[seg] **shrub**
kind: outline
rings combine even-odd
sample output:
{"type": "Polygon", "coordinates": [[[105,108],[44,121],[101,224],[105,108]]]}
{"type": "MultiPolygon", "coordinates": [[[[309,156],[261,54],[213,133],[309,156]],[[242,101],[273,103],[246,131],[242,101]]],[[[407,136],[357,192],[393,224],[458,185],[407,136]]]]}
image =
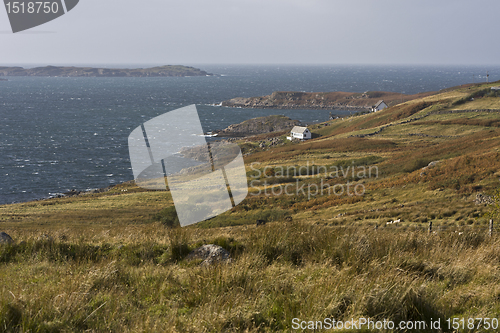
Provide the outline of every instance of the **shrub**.
{"type": "Polygon", "coordinates": [[[180,224],[178,216],[176,212],[175,206],[171,206],[162,210],[153,217],[153,220],[161,222],[163,225],[169,228],[175,228],[180,226],[180,224]]]}
{"type": "Polygon", "coordinates": [[[427,166],[430,162],[430,161],[431,160],[419,158],[421,159],[416,159],[407,164],[404,168],[404,171],[410,173],[416,170],[421,169],[427,166]]]}
{"type": "Polygon", "coordinates": [[[189,234],[185,229],[181,228],[177,228],[169,231],[170,251],[170,255],[171,255],[170,259],[174,262],[180,261],[189,254],[191,250],[189,246],[189,234]]]}
{"type": "Polygon", "coordinates": [[[270,209],[261,211],[256,214],[252,215],[255,220],[263,220],[267,222],[271,222],[284,220],[285,218],[286,217],[290,215],[290,213],[288,210],[278,209],[274,208],[276,209],[270,209]]]}
{"type": "Polygon", "coordinates": [[[218,237],[211,242],[209,243],[214,244],[220,246],[229,252],[233,256],[238,255],[242,253],[244,249],[244,246],[233,238],[231,237],[218,237]]]}
{"type": "Polygon", "coordinates": [[[266,168],[265,171],[265,173],[264,173],[266,177],[273,177],[275,175],[275,171],[274,168],[266,168]]]}

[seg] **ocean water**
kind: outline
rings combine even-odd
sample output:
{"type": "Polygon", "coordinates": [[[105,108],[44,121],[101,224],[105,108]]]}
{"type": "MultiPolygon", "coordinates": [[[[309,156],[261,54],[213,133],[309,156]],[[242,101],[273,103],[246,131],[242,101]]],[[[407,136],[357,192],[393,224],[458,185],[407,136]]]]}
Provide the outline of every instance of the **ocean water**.
{"type": "MultiPolygon", "coordinates": [[[[144,122],[166,112],[191,104],[197,104],[203,128],[207,132],[255,117],[276,114],[283,114],[307,124],[328,120],[329,110],[275,110],[224,108],[215,105],[228,98],[266,95],[274,91],[343,91],[362,92],[370,90],[394,91],[410,94],[427,91],[433,91],[470,82],[485,82],[487,70],[491,81],[500,80],[500,67],[490,67],[350,66],[279,66],[195,65],[201,69],[220,75],[203,77],[167,78],[62,78],[12,77],[0,82],[0,204],[26,201],[43,198],[73,189],[84,190],[104,187],[133,179],[128,153],[127,138],[131,131],[144,122]]],[[[132,64],[126,67],[144,67],[149,65],[132,64]]],[[[350,113],[342,110],[333,112],[340,115],[350,113]]]]}

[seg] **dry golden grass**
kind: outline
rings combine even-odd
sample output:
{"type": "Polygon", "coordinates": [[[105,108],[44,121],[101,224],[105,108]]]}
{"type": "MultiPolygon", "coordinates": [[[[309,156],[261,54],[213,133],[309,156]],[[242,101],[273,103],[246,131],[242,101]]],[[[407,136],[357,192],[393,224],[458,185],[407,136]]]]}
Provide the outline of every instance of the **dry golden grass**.
{"type": "Polygon", "coordinates": [[[347,320],[364,316],[379,320],[429,320],[454,316],[498,317],[500,306],[497,296],[500,276],[499,240],[471,230],[465,233],[441,232],[435,234],[403,228],[382,228],[376,231],[371,228],[356,228],[277,222],[261,228],[243,227],[201,233],[193,228],[162,232],[158,225],[144,226],[135,241],[126,242],[123,235],[118,243],[114,243],[114,238],[104,239],[91,245],[84,241],[38,240],[21,235],[17,244],[3,248],[0,257],[3,267],[0,273],[3,283],[0,293],[0,319],[4,332],[30,331],[49,332],[119,331],[124,332],[152,331],[173,332],[283,332],[291,330],[292,319],[317,320],[328,318],[347,320]],[[207,242],[220,242],[233,252],[234,262],[208,268],[202,268],[182,258],[173,259],[172,250],[180,240],[190,247],[207,242]]]}

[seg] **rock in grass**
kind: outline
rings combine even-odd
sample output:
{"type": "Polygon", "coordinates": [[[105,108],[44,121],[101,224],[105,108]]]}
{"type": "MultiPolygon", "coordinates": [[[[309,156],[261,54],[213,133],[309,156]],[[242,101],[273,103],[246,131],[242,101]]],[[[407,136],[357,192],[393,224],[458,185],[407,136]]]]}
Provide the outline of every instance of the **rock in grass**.
{"type": "Polygon", "coordinates": [[[1,232],[0,235],[0,244],[14,243],[13,242],[13,238],[12,240],[11,236],[4,232],[1,232]]]}
{"type": "Polygon", "coordinates": [[[54,240],[53,237],[47,234],[43,234],[39,236],[38,236],[37,240],[40,241],[45,241],[52,242],[54,240]]]}
{"type": "Polygon", "coordinates": [[[482,204],[491,205],[495,203],[494,199],[490,196],[486,195],[482,193],[477,193],[476,195],[476,199],[473,201],[478,205],[482,204]]]}
{"type": "Polygon", "coordinates": [[[200,266],[210,266],[216,263],[227,263],[231,262],[230,253],[226,250],[220,246],[212,244],[207,244],[209,245],[204,245],[194,250],[188,255],[187,259],[204,259],[200,266]]]}

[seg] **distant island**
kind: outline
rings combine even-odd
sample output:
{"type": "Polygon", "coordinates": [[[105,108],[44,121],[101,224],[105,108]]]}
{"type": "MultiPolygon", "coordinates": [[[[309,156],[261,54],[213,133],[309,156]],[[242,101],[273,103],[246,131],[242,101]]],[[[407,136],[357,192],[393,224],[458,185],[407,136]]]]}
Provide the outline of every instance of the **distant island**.
{"type": "Polygon", "coordinates": [[[305,92],[283,91],[276,91],[269,95],[257,97],[243,98],[245,97],[238,97],[222,102],[221,106],[231,107],[252,108],[291,109],[321,109],[362,110],[368,110],[380,100],[384,100],[387,105],[391,106],[406,101],[431,95],[433,92],[410,95],[405,95],[400,93],[377,91],[368,91],[363,93],[343,92],[305,92]]]}
{"type": "Polygon", "coordinates": [[[23,67],[4,67],[0,66],[0,76],[27,76],[50,77],[173,77],[200,76],[214,75],[193,67],[177,65],[167,65],[148,68],[127,69],[109,68],[77,67],[49,66],[24,69],[23,67]]]}
{"type": "Polygon", "coordinates": [[[8,79],[6,79],[0,78],[0,81],[8,81],[8,79]]]}

